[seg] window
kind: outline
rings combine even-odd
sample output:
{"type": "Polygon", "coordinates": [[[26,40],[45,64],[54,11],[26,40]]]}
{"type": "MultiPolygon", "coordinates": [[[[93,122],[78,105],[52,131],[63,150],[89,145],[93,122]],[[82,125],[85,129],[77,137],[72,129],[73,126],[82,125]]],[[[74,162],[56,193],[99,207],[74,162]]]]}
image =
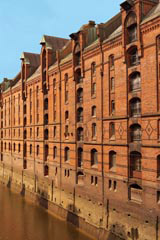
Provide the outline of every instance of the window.
{"type": "Polygon", "coordinates": [[[92,109],[92,117],[96,117],[96,106],[93,106],[92,109]]]}
{"type": "Polygon", "coordinates": [[[109,169],[110,171],[114,171],[115,173],[116,169],[116,152],[112,151],[110,151],[109,154],[109,169]]]}
{"type": "Polygon", "coordinates": [[[65,162],[68,161],[69,161],[69,155],[70,151],[68,147],[66,147],[65,150],[65,162]]]}
{"type": "Polygon", "coordinates": [[[77,122],[83,122],[83,108],[78,108],[77,113],[77,122]]]}
{"type": "Polygon", "coordinates": [[[140,141],[141,139],[141,126],[138,124],[133,124],[130,128],[130,134],[131,142],[136,141],[140,141]]]}
{"type": "Polygon", "coordinates": [[[135,91],[140,89],[141,87],[141,80],[140,73],[139,72],[135,72],[131,74],[129,80],[130,78],[130,91],[135,91]]]}
{"type": "Polygon", "coordinates": [[[16,150],[16,144],[14,142],[13,147],[14,153],[16,150]]]}
{"type": "Polygon", "coordinates": [[[68,137],[69,135],[69,129],[68,125],[65,125],[65,137],[68,137]]]}
{"type": "Polygon", "coordinates": [[[21,146],[19,142],[18,147],[18,151],[20,154],[21,148],[21,146]]]}
{"type": "Polygon", "coordinates": [[[77,140],[79,141],[83,141],[83,127],[82,129],[81,127],[77,129],[77,140]]]}
{"type": "Polygon", "coordinates": [[[93,139],[96,138],[97,131],[96,127],[96,123],[93,123],[92,126],[92,137],[93,139]]]}
{"type": "Polygon", "coordinates": [[[129,66],[134,66],[139,64],[139,60],[137,47],[131,47],[133,48],[129,49],[128,54],[128,62],[129,66]]]}
{"type": "Polygon", "coordinates": [[[30,143],[30,156],[32,153],[32,145],[30,143]]]}
{"type": "Polygon", "coordinates": [[[24,114],[28,113],[27,112],[27,108],[25,103],[24,108],[24,114]]]}
{"type": "Polygon", "coordinates": [[[136,202],[140,202],[141,204],[142,200],[142,188],[137,184],[132,184],[129,189],[129,199],[136,202]]]}
{"type": "Polygon", "coordinates": [[[44,167],[44,176],[48,176],[49,174],[49,168],[46,164],[44,167]]]}
{"type": "Polygon", "coordinates": [[[141,160],[142,156],[141,158],[141,153],[134,151],[130,153],[130,158],[131,172],[131,177],[132,175],[132,171],[141,171],[141,160]]]}
{"type": "Polygon", "coordinates": [[[83,79],[81,75],[81,70],[82,69],[78,68],[75,73],[75,77],[76,79],[75,80],[77,84],[84,82],[83,81],[83,79]]]}
{"type": "Polygon", "coordinates": [[[67,111],[65,111],[65,121],[69,120],[69,112],[67,111]]]}
{"type": "Polygon", "coordinates": [[[44,124],[47,125],[48,125],[48,114],[45,114],[44,117],[44,124]]]}
{"type": "Polygon", "coordinates": [[[130,116],[133,117],[139,116],[141,113],[141,100],[138,98],[133,98],[132,100],[131,98],[130,105],[130,116]]]}
{"type": "Polygon", "coordinates": [[[92,94],[92,95],[96,95],[96,83],[94,81],[92,84],[92,90],[91,88],[92,94]]]}
{"type": "Polygon", "coordinates": [[[96,72],[96,63],[94,61],[91,65],[91,76],[95,76],[96,72]]]}
{"type": "Polygon", "coordinates": [[[94,178],[95,177],[91,176],[91,184],[94,184],[94,178]]]}
{"type": "Polygon", "coordinates": [[[48,140],[49,136],[49,132],[48,129],[45,129],[44,132],[44,139],[47,140],[48,140]]]}
{"type": "Polygon", "coordinates": [[[110,55],[109,58],[109,62],[110,68],[113,68],[114,66],[114,55],[110,55]]]}
{"type": "Polygon", "coordinates": [[[126,33],[127,37],[127,42],[128,44],[137,40],[137,21],[136,16],[134,12],[132,12],[127,16],[126,23],[126,27],[127,35],[126,33]]]}
{"type": "Polygon", "coordinates": [[[30,128],[30,139],[32,136],[32,128],[30,128]]]}
{"type": "Polygon", "coordinates": [[[81,55],[80,46],[78,43],[75,47],[74,54],[75,52],[74,56],[75,62],[75,66],[79,66],[81,62],[81,55]]]}
{"type": "Polygon", "coordinates": [[[39,135],[39,127],[37,127],[37,138],[39,135]]]}
{"type": "Polygon", "coordinates": [[[48,110],[48,98],[45,98],[44,101],[44,110],[48,110]]]}
{"type": "Polygon", "coordinates": [[[157,178],[160,178],[160,155],[158,155],[157,158],[157,178]]]}
{"type": "Polygon", "coordinates": [[[39,92],[39,86],[37,86],[36,89],[36,94],[38,98],[39,92]]]}
{"type": "Polygon", "coordinates": [[[109,131],[111,141],[113,139],[115,139],[115,124],[114,123],[110,123],[109,126],[109,131]]]}
{"type": "Polygon", "coordinates": [[[55,159],[57,156],[57,148],[58,147],[54,146],[53,151],[53,158],[55,159]]]}
{"type": "Polygon", "coordinates": [[[47,161],[48,159],[49,152],[49,148],[47,144],[46,144],[44,148],[44,161],[47,161]]]}
{"type": "Polygon", "coordinates": [[[56,136],[56,126],[54,126],[53,135],[54,139],[56,136]]]}
{"type": "Polygon", "coordinates": [[[82,103],[83,101],[83,89],[81,88],[80,87],[77,91],[77,101],[78,103],[82,103]]]}
{"type": "Polygon", "coordinates": [[[111,114],[113,115],[115,112],[115,101],[113,99],[111,102],[111,114]]]}
{"type": "Polygon", "coordinates": [[[53,82],[53,88],[56,89],[56,79],[54,77],[53,82]]]}
{"type": "Polygon", "coordinates": [[[65,74],[65,102],[68,102],[68,86],[69,88],[68,83],[68,74],[65,74]]]}
{"type": "Polygon", "coordinates": [[[80,169],[83,165],[83,149],[82,148],[78,148],[78,166],[80,169]]]}
{"type": "Polygon", "coordinates": [[[157,203],[160,203],[160,191],[157,191],[157,203]]]}
{"type": "Polygon", "coordinates": [[[9,142],[9,152],[11,149],[11,144],[9,142]]]}
{"type": "Polygon", "coordinates": [[[5,143],[5,151],[6,149],[6,141],[5,143]]]}
{"type": "Polygon", "coordinates": [[[37,145],[36,151],[37,157],[39,154],[39,145],[37,145]]]}
{"type": "Polygon", "coordinates": [[[91,152],[91,166],[97,165],[98,163],[98,153],[96,149],[92,149],[91,152]]]}
{"type": "Polygon", "coordinates": [[[114,91],[115,87],[115,80],[113,76],[111,79],[111,91],[114,91]]]}

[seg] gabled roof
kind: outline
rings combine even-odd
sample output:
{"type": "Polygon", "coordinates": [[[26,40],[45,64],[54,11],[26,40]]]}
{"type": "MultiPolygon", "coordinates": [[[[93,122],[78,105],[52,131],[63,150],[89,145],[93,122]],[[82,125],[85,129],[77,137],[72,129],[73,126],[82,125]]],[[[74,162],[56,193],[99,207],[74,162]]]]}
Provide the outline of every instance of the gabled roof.
{"type": "Polygon", "coordinates": [[[155,18],[160,16],[160,3],[159,3],[154,7],[153,7],[149,12],[144,18],[141,24],[143,24],[155,18]]]}
{"type": "Polygon", "coordinates": [[[54,50],[58,50],[62,48],[63,48],[63,47],[69,40],[70,39],[60,38],[52,36],[43,35],[42,40],[41,38],[40,44],[46,44],[46,47],[54,50]]]}
{"type": "Polygon", "coordinates": [[[26,64],[29,64],[34,67],[38,67],[40,64],[40,54],[31,53],[27,52],[23,52],[20,59],[25,61],[26,64]]]}

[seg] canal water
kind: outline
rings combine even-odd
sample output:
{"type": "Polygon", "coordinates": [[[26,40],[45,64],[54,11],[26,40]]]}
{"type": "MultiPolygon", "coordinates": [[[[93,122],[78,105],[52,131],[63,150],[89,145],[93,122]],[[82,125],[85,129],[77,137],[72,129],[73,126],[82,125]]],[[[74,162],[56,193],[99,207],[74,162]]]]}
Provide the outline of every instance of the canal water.
{"type": "Polygon", "coordinates": [[[0,240],[89,240],[89,238],[79,232],[75,227],[70,224],[60,220],[50,215],[42,208],[29,203],[25,201],[22,197],[17,194],[15,194],[5,187],[0,186],[0,240]]]}

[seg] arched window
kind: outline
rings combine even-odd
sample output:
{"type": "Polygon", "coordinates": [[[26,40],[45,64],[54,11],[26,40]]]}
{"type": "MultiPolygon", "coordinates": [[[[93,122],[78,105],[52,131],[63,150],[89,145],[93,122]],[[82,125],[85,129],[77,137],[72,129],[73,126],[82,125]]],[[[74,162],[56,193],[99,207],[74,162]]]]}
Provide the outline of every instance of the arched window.
{"type": "Polygon", "coordinates": [[[141,171],[141,157],[142,159],[141,153],[134,151],[130,153],[130,162],[131,170],[131,174],[132,176],[132,171],[141,171]]]}
{"type": "Polygon", "coordinates": [[[57,148],[58,147],[54,146],[53,151],[53,158],[55,159],[57,156],[57,148]]]}
{"type": "Polygon", "coordinates": [[[27,122],[27,118],[25,116],[24,121],[24,126],[26,126],[27,122]]]}
{"type": "Polygon", "coordinates": [[[109,125],[109,136],[111,140],[114,139],[115,139],[115,124],[111,122],[109,125]]]}
{"type": "Polygon", "coordinates": [[[16,144],[14,142],[13,147],[14,153],[16,150],[16,144]]]}
{"type": "Polygon", "coordinates": [[[140,141],[141,139],[141,134],[142,136],[141,130],[141,126],[138,124],[133,124],[132,126],[131,124],[130,130],[130,134],[131,142],[136,141],[140,141]]]}
{"type": "Polygon", "coordinates": [[[30,156],[32,153],[32,144],[30,144],[30,156]]]}
{"type": "Polygon", "coordinates": [[[44,124],[47,125],[48,125],[48,114],[45,114],[44,117],[44,124]]]}
{"type": "Polygon", "coordinates": [[[82,109],[81,107],[77,109],[77,122],[83,122],[83,107],[82,109]]]}
{"type": "Polygon", "coordinates": [[[91,65],[91,76],[95,76],[96,72],[96,63],[94,61],[91,65]]]}
{"type": "Polygon", "coordinates": [[[140,89],[141,87],[141,80],[140,73],[139,72],[135,72],[131,74],[129,80],[130,78],[130,91],[135,91],[140,89]]]}
{"type": "Polygon", "coordinates": [[[157,158],[157,178],[160,178],[160,155],[158,155],[157,158]]]}
{"type": "Polygon", "coordinates": [[[39,145],[37,145],[36,153],[38,157],[39,154],[39,145]]]}
{"type": "Polygon", "coordinates": [[[109,170],[112,171],[116,171],[116,152],[112,151],[110,151],[109,154],[109,170]]]}
{"type": "Polygon", "coordinates": [[[92,117],[96,117],[96,106],[92,106],[92,117]]]}
{"type": "Polygon", "coordinates": [[[92,137],[93,139],[96,138],[97,132],[96,123],[92,123],[92,137]]]}
{"type": "Polygon", "coordinates": [[[19,142],[18,147],[18,152],[22,151],[21,150],[21,146],[19,142]]]}
{"type": "Polygon", "coordinates": [[[137,47],[135,46],[133,47],[131,47],[128,51],[128,62],[129,66],[134,66],[139,64],[139,60],[137,47]]]}
{"type": "Polygon", "coordinates": [[[77,130],[77,140],[79,141],[83,141],[83,128],[79,127],[77,130]]]}
{"type": "Polygon", "coordinates": [[[110,55],[109,58],[109,64],[110,68],[113,68],[114,66],[114,55],[110,55]]]}
{"type": "Polygon", "coordinates": [[[24,108],[24,114],[28,113],[27,112],[27,108],[25,103],[24,108]]]}
{"type": "Polygon", "coordinates": [[[48,98],[45,98],[44,101],[44,110],[48,110],[48,98]]]}
{"type": "Polygon", "coordinates": [[[69,87],[68,78],[68,74],[66,73],[64,78],[65,82],[65,102],[68,102],[69,92],[69,87]]]}
{"type": "Polygon", "coordinates": [[[92,95],[95,95],[96,93],[96,82],[93,82],[92,85],[92,90],[91,88],[92,91],[92,95]]]}
{"type": "Polygon", "coordinates": [[[49,148],[47,144],[46,143],[44,150],[44,161],[47,161],[48,159],[49,152],[49,148]]]}
{"type": "Polygon", "coordinates": [[[49,133],[48,129],[45,129],[44,132],[44,139],[47,140],[48,140],[49,134],[49,133]]]}
{"type": "Polygon", "coordinates": [[[111,103],[111,114],[113,115],[115,112],[115,100],[112,100],[111,103]]]}
{"type": "Polygon", "coordinates": [[[75,57],[75,66],[79,66],[81,61],[81,55],[80,46],[78,43],[75,47],[74,53],[75,57]]]}
{"type": "Polygon", "coordinates": [[[66,122],[69,118],[69,112],[67,111],[65,111],[65,120],[66,122]]]}
{"type": "Polygon", "coordinates": [[[137,40],[137,21],[136,14],[133,12],[132,12],[127,16],[126,23],[127,39],[127,43],[129,43],[133,42],[137,40]]]}
{"type": "Polygon", "coordinates": [[[46,164],[44,167],[44,176],[48,176],[49,174],[49,168],[46,164]]]}
{"type": "Polygon", "coordinates": [[[134,98],[130,100],[130,116],[133,117],[139,116],[141,113],[141,100],[138,98],[134,98]]]}
{"type": "Polygon", "coordinates": [[[78,148],[78,166],[80,169],[83,165],[83,149],[82,148],[78,148]]]}
{"type": "Polygon", "coordinates": [[[67,160],[68,162],[70,158],[69,154],[70,156],[70,149],[67,147],[65,147],[65,163],[67,160]]]}
{"type": "Polygon", "coordinates": [[[78,103],[82,103],[83,101],[83,89],[81,88],[80,87],[77,91],[77,101],[78,103]]]}
{"type": "Polygon", "coordinates": [[[91,152],[91,166],[97,165],[98,163],[98,153],[96,149],[92,149],[91,152]]]}
{"type": "Polygon", "coordinates": [[[77,84],[80,83],[84,82],[83,81],[83,79],[81,75],[81,70],[82,69],[78,68],[75,73],[75,77],[76,79],[75,80],[77,84]]]}

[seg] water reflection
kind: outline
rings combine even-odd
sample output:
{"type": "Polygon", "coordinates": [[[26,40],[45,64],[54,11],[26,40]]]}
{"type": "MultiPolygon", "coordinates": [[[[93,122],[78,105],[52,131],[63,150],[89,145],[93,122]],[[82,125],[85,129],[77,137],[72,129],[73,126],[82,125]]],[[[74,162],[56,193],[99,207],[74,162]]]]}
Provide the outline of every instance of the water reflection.
{"type": "Polygon", "coordinates": [[[35,206],[31,204],[29,204],[22,198],[18,195],[11,192],[6,188],[1,186],[0,189],[0,240],[89,240],[89,238],[83,235],[79,232],[71,225],[53,217],[49,215],[45,210],[40,207],[35,206]]]}

